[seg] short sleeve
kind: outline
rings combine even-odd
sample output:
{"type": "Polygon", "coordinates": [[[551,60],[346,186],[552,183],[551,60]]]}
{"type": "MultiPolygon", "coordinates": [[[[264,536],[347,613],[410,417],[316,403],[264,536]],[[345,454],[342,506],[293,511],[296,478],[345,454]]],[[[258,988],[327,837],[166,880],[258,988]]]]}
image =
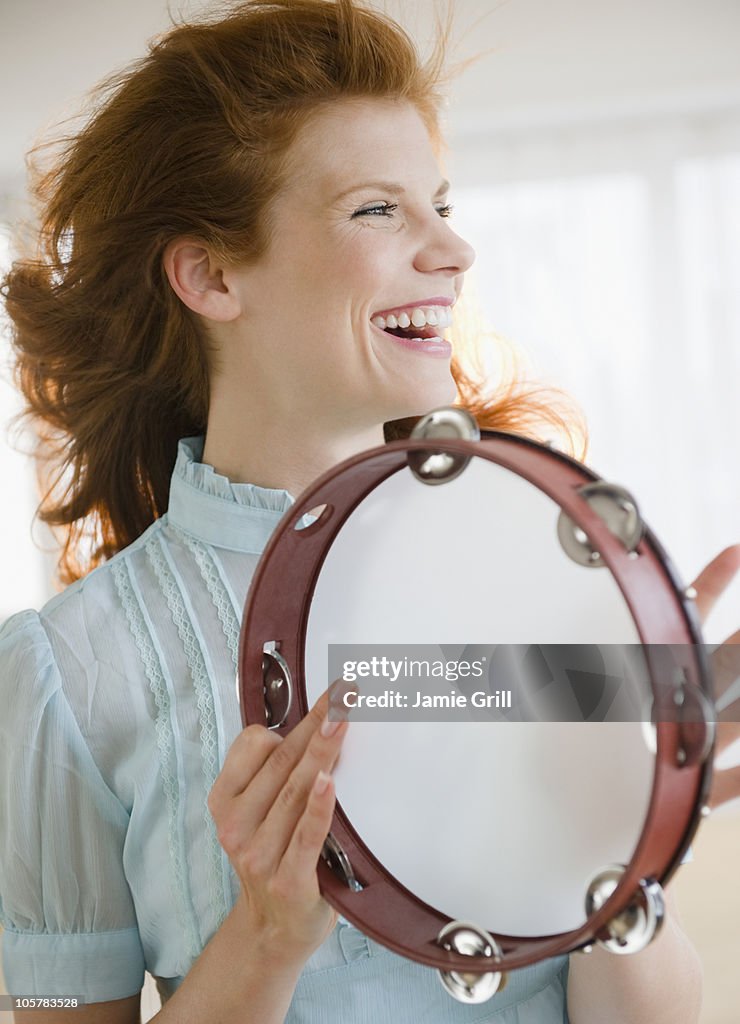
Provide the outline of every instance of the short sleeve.
{"type": "Polygon", "coordinates": [[[141,990],[144,978],[144,957],[131,894],[123,869],[123,853],[129,814],[101,776],[63,690],[62,680],[44,627],[36,611],[14,615],[0,629],[0,922],[3,926],[3,970],[8,991],[16,995],[77,995],[92,1003],[125,998],[141,990]]]}

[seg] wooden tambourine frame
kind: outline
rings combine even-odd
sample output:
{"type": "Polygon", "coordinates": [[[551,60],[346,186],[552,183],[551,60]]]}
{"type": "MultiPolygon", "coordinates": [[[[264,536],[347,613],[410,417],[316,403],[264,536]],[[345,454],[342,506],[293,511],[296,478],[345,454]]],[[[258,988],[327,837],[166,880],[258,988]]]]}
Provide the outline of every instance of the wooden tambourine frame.
{"type": "MultiPolygon", "coordinates": [[[[332,848],[318,866],[321,890],[332,906],[364,933],[399,954],[440,970],[451,993],[464,1001],[482,1001],[474,980],[484,974],[493,979],[484,998],[497,988],[505,972],[599,942],[617,953],[645,946],[662,920],[661,889],[683,857],[701,817],[708,790],[713,732],[708,665],[692,594],[685,589],[654,535],[640,522],[635,544],[627,545],[603,510],[603,494],[623,505],[621,488],[611,488],[580,463],[551,448],[514,435],[485,431],[478,441],[467,439],[457,410],[450,412],[451,429],[442,409],[424,420],[418,436],[356,455],[323,476],[301,496],[272,535],[255,572],[246,604],[240,643],[238,692],[244,724],[269,724],[268,696],[290,679],[291,698],[278,732],[287,733],[308,713],[304,674],[304,654],[308,615],[319,573],[333,541],[352,512],[381,482],[412,465],[423,475],[425,468],[441,461],[458,474],[472,455],[491,462],[519,476],[554,500],[585,546],[586,557],[601,558],[621,591],[649,660],[665,649],[681,662],[667,667],[679,683],[668,715],[657,711],[655,772],[646,824],[631,862],[621,867],[595,891],[586,924],[563,934],[519,937],[467,928],[465,922],[455,923],[400,885],[357,835],[338,802],[331,830],[332,848]],[[325,507],[316,521],[297,530],[303,516],[321,505],[325,507]]],[[[650,664],[650,671],[664,675],[667,666],[650,664]]]]}

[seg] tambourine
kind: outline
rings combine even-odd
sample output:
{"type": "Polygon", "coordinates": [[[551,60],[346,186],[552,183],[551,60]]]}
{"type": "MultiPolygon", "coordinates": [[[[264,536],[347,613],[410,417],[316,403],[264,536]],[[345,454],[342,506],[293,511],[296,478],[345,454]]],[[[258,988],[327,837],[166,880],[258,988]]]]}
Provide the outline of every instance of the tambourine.
{"type": "MultiPolygon", "coordinates": [[[[429,644],[449,654],[488,651],[499,668],[478,689],[492,697],[493,684],[513,672],[519,682],[514,708],[496,708],[474,718],[441,720],[390,712],[376,721],[353,720],[335,774],[337,806],[318,872],[322,893],[337,911],[371,938],[406,957],[437,969],[447,990],[463,1002],[482,1002],[502,985],[508,971],[599,943],[616,954],[638,951],[650,942],[664,918],[662,887],[680,862],[705,810],[714,734],[709,668],[694,603],[627,491],[597,478],[587,467],[552,448],[515,435],[479,431],[471,416],[457,408],[437,410],[420,420],[411,437],[352,457],[322,477],[301,496],[273,533],[252,579],[242,626],[237,688],[244,724],[259,723],[287,734],[332,682],[329,651],[429,644]],[[612,674],[603,652],[637,652],[639,665],[617,689],[641,712],[593,713],[612,674]],[[602,658],[600,673],[587,664],[561,673],[556,652],[594,652],[602,658]],[[563,692],[578,699],[553,714],[537,713],[563,692]],[[527,683],[515,668],[534,660],[540,666],[527,683]]],[[[472,698],[471,679],[443,688],[472,698]]]]}

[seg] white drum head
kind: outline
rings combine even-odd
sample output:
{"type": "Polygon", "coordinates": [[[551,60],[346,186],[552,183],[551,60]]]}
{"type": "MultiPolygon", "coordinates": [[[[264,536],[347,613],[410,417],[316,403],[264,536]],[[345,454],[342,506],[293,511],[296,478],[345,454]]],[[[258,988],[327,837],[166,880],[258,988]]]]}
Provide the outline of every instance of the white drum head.
{"type": "MultiPolygon", "coordinates": [[[[494,933],[516,936],[540,936],[575,929],[586,922],[585,893],[592,878],[609,864],[630,862],[645,823],[655,769],[654,756],[645,745],[640,722],[353,722],[335,776],[338,799],[347,818],[372,853],[398,881],[420,899],[453,919],[475,921],[494,933]]],[[[640,644],[640,639],[625,601],[609,570],[580,567],[565,554],[557,538],[558,505],[533,485],[493,462],[475,456],[457,479],[431,487],[403,468],[375,488],[350,515],[328,552],[317,581],[309,615],[305,647],[306,693],[310,704],[326,689],[328,644],[422,644],[463,646],[474,644],[640,644]]],[[[439,679],[441,693],[451,685],[439,679]]]]}

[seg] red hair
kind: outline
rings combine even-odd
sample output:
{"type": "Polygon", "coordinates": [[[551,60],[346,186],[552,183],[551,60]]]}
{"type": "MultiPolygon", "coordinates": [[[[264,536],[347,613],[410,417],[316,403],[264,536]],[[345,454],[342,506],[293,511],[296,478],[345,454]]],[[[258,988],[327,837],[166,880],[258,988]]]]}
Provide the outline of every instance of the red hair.
{"type": "MultiPolygon", "coordinates": [[[[13,329],[17,380],[40,440],[36,453],[45,483],[39,517],[61,533],[60,578],[68,583],[133,541],[166,509],[178,439],[206,432],[209,391],[207,348],[197,318],[175,297],[162,268],[163,249],[177,236],[197,237],[221,259],[238,263],[258,258],[267,246],[265,209],[279,190],[287,151],[307,116],[320,103],[353,96],[405,99],[417,107],[435,142],[439,143],[437,118],[445,36],[442,30],[430,59],[422,63],[408,35],[390,18],[348,0],[249,0],[219,20],[179,25],[152,45],[147,56],[103,85],[95,112],[81,132],[64,139],[51,170],[37,179],[34,192],[42,208],[38,254],[15,262],[2,287],[13,329]]],[[[531,432],[535,421],[566,426],[551,397],[521,390],[515,379],[491,396],[456,358],[452,367],[462,401],[486,427],[531,432]]],[[[385,425],[387,439],[409,433],[410,420],[385,425]]]]}

